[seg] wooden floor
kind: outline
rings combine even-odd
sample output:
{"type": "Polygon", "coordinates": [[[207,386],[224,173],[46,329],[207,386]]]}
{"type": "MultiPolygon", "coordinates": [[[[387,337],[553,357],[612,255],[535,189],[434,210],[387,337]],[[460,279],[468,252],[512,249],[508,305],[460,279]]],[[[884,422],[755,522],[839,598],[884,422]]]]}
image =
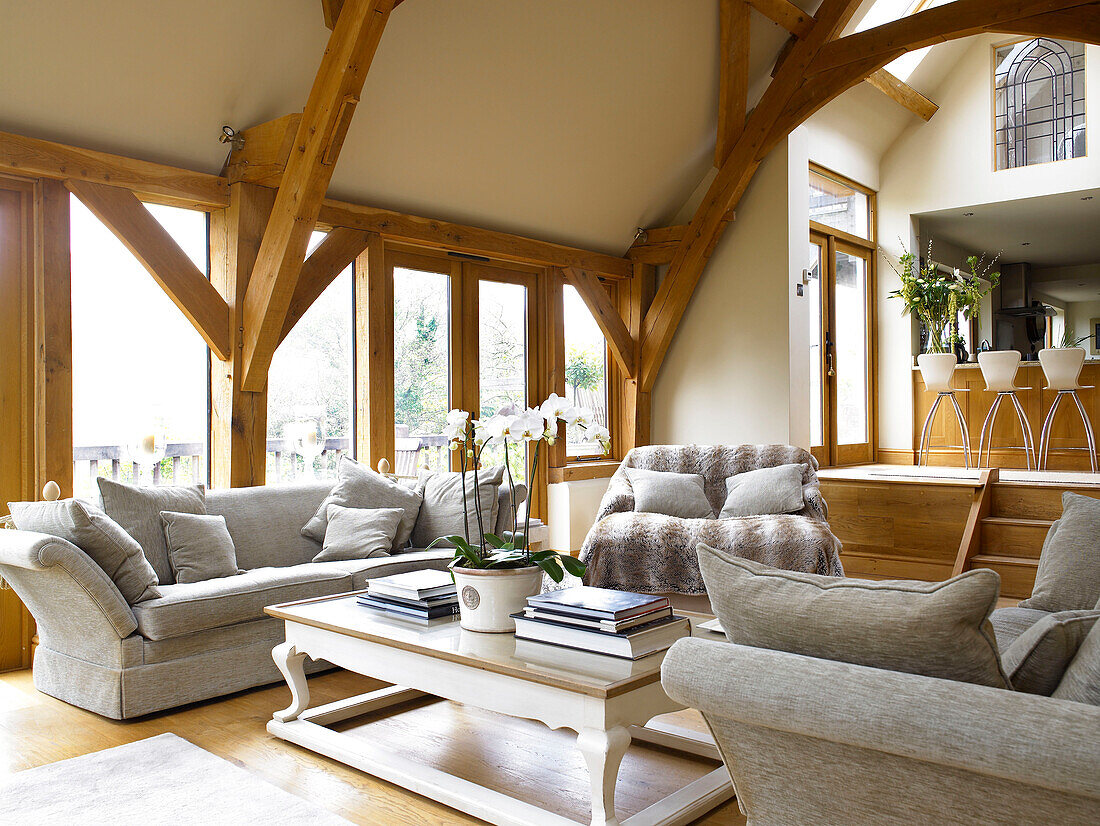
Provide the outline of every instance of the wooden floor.
{"type": "MultiPolygon", "coordinates": [[[[167,732],[171,732],[289,792],[296,794],[355,823],[379,826],[474,824],[482,822],[365,774],[272,737],[264,728],[273,711],[287,706],[290,691],[283,685],[261,688],[129,722],[111,721],[36,692],[28,670],[0,674],[0,776],[167,732]]],[[[540,724],[508,718],[443,701],[411,703],[407,711],[388,719],[363,718],[341,728],[376,738],[419,755],[426,762],[587,823],[587,775],[568,731],[550,732],[540,724]]],[[[632,747],[624,760],[618,787],[618,816],[627,817],[713,768],[715,764],[649,747],[632,747]]],[[[379,687],[378,683],[342,670],[310,678],[314,706],[379,687]]],[[[708,826],[742,826],[745,821],[733,800],[696,822],[708,826]]],[[[673,716],[678,724],[700,730],[706,727],[696,712],[684,712],[673,716]]]]}

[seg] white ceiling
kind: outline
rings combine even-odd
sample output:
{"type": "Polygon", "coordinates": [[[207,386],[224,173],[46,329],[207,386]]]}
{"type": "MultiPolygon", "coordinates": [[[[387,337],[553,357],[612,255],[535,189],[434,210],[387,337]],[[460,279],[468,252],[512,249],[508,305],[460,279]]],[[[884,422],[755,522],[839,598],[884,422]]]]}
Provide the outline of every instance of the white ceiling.
{"type": "MultiPolygon", "coordinates": [[[[656,226],[670,219],[712,164],[718,72],[717,1],[699,0],[407,0],[391,15],[329,190],[337,197],[620,253],[630,245],[636,225],[656,226]]],[[[226,147],[217,140],[223,123],[241,129],[302,108],[328,37],[317,0],[0,0],[0,129],[214,173],[221,169],[226,147]]],[[[753,12],[752,67],[757,89],[762,88],[785,31],[753,12]]]]}

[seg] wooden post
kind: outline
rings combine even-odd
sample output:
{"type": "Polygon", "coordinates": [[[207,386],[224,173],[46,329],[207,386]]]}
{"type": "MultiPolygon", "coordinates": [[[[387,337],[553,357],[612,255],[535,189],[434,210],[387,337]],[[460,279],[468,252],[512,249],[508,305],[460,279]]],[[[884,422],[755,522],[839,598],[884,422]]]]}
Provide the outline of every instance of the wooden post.
{"type": "Polygon", "coordinates": [[[267,404],[266,384],[259,393],[241,390],[243,309],[247,286],[275,195],[274,190],[248,183],[236,183],[230,186],[230,203],[227,209],[212,212],[210,218],[210,251],[211,281],[228,303],[230,318],[230,360],[222,361],[211,355],[211,417],[210,450],[211,482],[216,487],[235,487],[265,484],[266,478],[267,404]]]}
{"type": "MultiPolygon", "coordinates": [[[[651,394],[641,390],[638,377],[625,376],[623,382],[622,401],[620,405],[620,419],[614,435],[618,449],[617,455],[623,457],[632,447],[650,444],[651,406],[651,394]]],[[[628,289],[620,288],[620,308],[635,346],[636,363],[640,363],[640,343],[642,326],[656,289],[656,267],[651,264],[636,262],[634,266],[634,274],[628,289]]]]}
{"type": "Polygon", "coordinates": [[[383,240],[376,234],[371,234],[366,251],[355,260],[355,292],[356,424],[357,454],[360,460],[376,468],[379,460],[385,458],[394,466],[394,379],[393,284],[392,273],[386,264],[383,240]]]}

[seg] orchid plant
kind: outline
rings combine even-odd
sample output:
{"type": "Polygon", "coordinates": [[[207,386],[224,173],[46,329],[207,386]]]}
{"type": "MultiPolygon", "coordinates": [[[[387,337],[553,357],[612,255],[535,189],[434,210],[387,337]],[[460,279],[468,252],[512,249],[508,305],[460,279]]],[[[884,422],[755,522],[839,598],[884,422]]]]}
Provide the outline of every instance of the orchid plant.
{"type": "Polygon", "coordinates": [[[469,412],[457,409],[449,412],[444,430],[452,451],[458,451],[463,490],[464,534],[442,537],[431,544],[446,540],[455,546],[455,555],[450,567],[486,569],[510,569],[536,565],[557,582],[561,582],[566,572],[579,577],[585,572],[585,564],[574,557],[548,550],[532,553],[527,540],[530,527],[530,508],[526,509],[522,531],[519,524],[517,509],[513,506],[512,531],[503,538],[485,530],[481,498],[477,493],[482,452],[492,444],[503,447],[505,473],[513,504],[515,500],[515,485],[509,461],[509,450],[524,451],[530,462],[526,479],[534,480],[542,444],[552,445],[558,437],[559,425],[576,426],[583,432],[585,441],[599,444],[606,455],[610,446],[608,428],[595,423],[591,410],[572,406],[564,397],[552,393],[538,408],[523,409],[514,404],[506,405],[486,420],[473,420],[469,412]],[[475,492],[473,506],[480,542],[472,541],[470,534],[470,504],[466,485],[467,471],[473,471],[475,492]]]}

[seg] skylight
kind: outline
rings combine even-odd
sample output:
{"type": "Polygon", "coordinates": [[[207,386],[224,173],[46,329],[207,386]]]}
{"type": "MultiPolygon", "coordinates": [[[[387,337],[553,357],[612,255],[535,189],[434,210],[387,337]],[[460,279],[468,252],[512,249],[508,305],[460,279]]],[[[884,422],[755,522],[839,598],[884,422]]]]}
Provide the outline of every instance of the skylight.
{"type": "MultiPolygon", "coordinates": [[[[954,0],[877,0],[854,29],[858,32],[891,22],[919,11],[947,4],[954,0]]],[[[903,81],[907,80],[924,59],[932,47],[927,47],[909,52],[888,64],[886,70],[903,81]]]]}

